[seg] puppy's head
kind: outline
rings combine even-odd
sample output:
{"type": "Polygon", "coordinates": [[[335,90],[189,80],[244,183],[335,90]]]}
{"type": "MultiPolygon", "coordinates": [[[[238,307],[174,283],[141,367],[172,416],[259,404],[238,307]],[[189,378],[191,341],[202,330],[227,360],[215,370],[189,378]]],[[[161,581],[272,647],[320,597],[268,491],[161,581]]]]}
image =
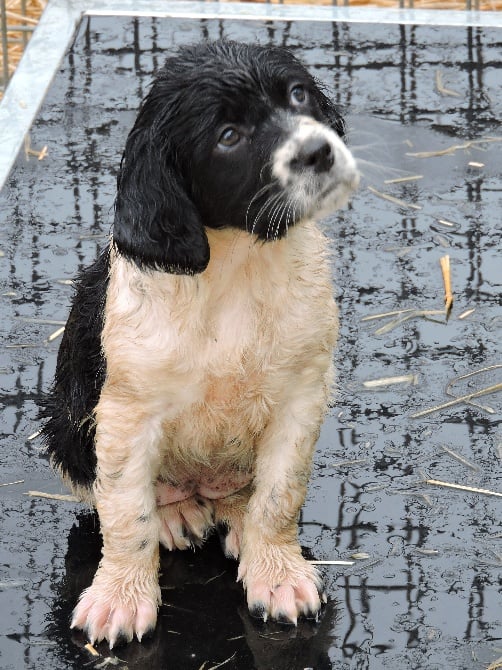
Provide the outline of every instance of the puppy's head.
{"type": "Polygon", "coordinates": [[[209,248],[205,228],[233,227],[244,230],[265,241],[282,237],[290,227],[305,219],[324,214],[344,204],[357,184],[358,176],[353,158],[343,143],[344,126],[342,118],[304,67],[285,49],[224,42],[215,42],[181,49],[176,56],[168,59],[154,82],[128,138],[119,174],[113,240],[119,251],[142,267],[181,273],[196,273],[204,270],[209,260],[209,248]]]}

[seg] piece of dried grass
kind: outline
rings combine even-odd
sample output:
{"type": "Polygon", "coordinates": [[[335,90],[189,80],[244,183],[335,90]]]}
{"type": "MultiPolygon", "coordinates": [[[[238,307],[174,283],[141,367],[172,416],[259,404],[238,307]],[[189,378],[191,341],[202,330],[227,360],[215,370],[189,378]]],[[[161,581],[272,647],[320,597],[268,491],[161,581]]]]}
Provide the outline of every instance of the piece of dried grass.
{"type": "Polygon", "coordinates": [[[441,70],[436,70],[436,86],[438,91],[441,95],[448,96],[457,97],[461,97],[461,94],[453,90],[446,88],[443,83],[443,76],[441,70]]]}
{"type": "Polygon", "coordinates": [[[363,382],[363,386],[370,389],[383,387],[391,385],[400,384],[411,384],[416,385],[418,382],[418,375],[414,374],[408,374],[410,375],[405,375],[381,378],[372,380],[368,380],[363,382]]]}
{"type": "Polygon", "coordinates": [[[449,255],[446,255],[440,258],[440,264],[442,272],[443,279],[445,291],[444,301],[445,303],[446,320],[448,320],[452,307],[454,299],[451,286],[450,259],[449,255]]]}
{"type": "MultiPolygon", "coordinates": [[[[457,396],[452,392],[451,387],[460,381],[471,378],[480,374],[488,372],[492,370],[502,368],[502,364],[494,364],[466,374],[458,376],[452,380],[446,385],[445,392],[448,396],[455,397],[457,396]]],[[[495,414],[495,410],[489,406],[483,405],[474,401],[467,401],[468,403],[481,409],[491,414],[495,414]]]]}
{"type": "Polygon", "coordinates": [[[307,561],[311,564],[316,565],[333,565],[350,566],[354,564],[354,561],[338,560],[311,560],[307,561]]]}
{"type": "Polygon", "coordinates": [[[421,210],[422,206],[411,203],[408,203],[404,201],[389,194],[379,191],[371,186],[367,186],[368,190],[375,195],[392,203],[404,208],[408,208],[417,210],[421,210]]]}
{"type": "Polygon", "coordinates": [[[406,153],[407,156],[418,158],[427,158],[436,157],[455,154],[458,151],[462,150],[466,151],[472,148],[482,149],[482,144],[497,142],[502,142],[502,137],[493,137],[488,137],[475,140],[471,140],[461,144],[456,144],[441,150],[423,151],[420,152],[406,153]]]}
{"type": "Polygon", "coordinates": [[[450,449],[444,445],[441,445],[442,450],[461,463],[467,467],[475,471],[479,471],[481,469],[475,464],[471,463],[461,455],[450,449]]]}
{"type": "Polygon", "coordinates": [[[502,390],[502,382],[463,396],[455,398],[452,400],[422,411],[416,413],[410,416],[414,419],[423,417],[435,412],[443,410],[461,403],[464,403],[476,398],[502,390]]]}
{"type": "Polygon", "coordinates": [[[438,480],[432,479],[425,479],[424,482],[425,484],[449,488],[462,491],[481,494],[499,497],[502,497],[502,493],[492,491],[487,489],[475,487],[438,480]]]}
{"type": "Polygon", "coordinates": [[[409,182],[418,180],[423,179],[423,175],[411,175],[411,176],[395,178],[393,179],[389,179],[384,181],[384,184],[388,185],[389,184],[397,184],[409,182]]]}
{"type": "Polygon", "coordinates": [[[81,502],[80,499],[75,496],[71,495],[63,494],[52,494],[44,492],[36,491],[29,491],[24,494],[33,497],[37,497],[41,498],[67,502],[81,502]]]}

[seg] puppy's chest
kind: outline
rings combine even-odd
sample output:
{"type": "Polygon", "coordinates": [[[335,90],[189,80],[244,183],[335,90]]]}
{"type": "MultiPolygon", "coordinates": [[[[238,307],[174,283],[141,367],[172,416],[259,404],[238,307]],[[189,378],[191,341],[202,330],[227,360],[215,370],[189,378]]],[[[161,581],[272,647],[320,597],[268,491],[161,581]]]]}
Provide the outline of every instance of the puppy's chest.
{"type": "Polygon", "coordinates": [[[198,435],[207,435],[210,441],[213,435],[218,441],[222,436],[231,440],[247,440],[248,436],[260,432],[268,419],[271,406],[278,392],[276,374],[279,363],[274,342],[280,319],[275,320],[275,327],[270,327],[274,319],[270,314],[261,313],[261,319],[248,304],[247,309],[224,309],[208,323],[206,332],[198,345],[195,340],[192,402],[188,402],[178,424],[179,433],[188,425],[197,426],[198,435]]]}

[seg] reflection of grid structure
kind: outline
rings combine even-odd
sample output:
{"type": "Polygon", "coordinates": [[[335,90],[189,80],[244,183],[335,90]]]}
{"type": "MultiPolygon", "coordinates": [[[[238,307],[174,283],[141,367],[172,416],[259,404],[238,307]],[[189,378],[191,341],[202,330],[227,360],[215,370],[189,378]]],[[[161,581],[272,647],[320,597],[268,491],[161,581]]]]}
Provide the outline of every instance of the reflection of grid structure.
{"type": "MultiPolygon", "coordinates": [[[[482,562],[491,527],[496,530],[498,518],[491,501],[471,498],[451,506],[440,496],[433,504],[397,493],[417,478],[417,469],[431,465],[449,480],[466,476],[459,466],[439,459],[434,447],[440,439],[474,452],[486,475],[483,485],[496,489],[497,462],[493,449],[494,427],[475,413],[434,418],[426,424],[406,421],[411,407],[428,405],[432,389],[439,389],[455,367],[485,364],[500,345],[497,330],[500,200],[492,152],[486,152],[486,171],[470,170],[462,153],[428,164],[423,186],[413,183],[395,187],[395,196],[424,208],[418,212],[393,207],[362,190],[351,210],[336,218],[337,274],[343,313],[338,365],[344,419],[327,419],[328,438],[322,438],[301,530],[301,542],[316,550],[316,558],[346,558],[359,548],[372,553],[373,564],[358,563],[348,571],[328,573],[329,594],[342,603],[321,625],[328,631],[311,639],[321,655],[361,659],[358,667],[378,668],[377,653],[395,653],[393,667],[465,667],[455,639],[467,640],[482,652],[495,632],[498,611],[495,572],[482,562]],[[453,320],[448,329],[430,331],[415,322],[386,340],[367,336],[359,320],[369,313],[420,301],[437,307],[442,295],[432,267],[447,243],[454,260],[455,288],[460,304],[479,306],[481,317],[471,324],[453,320]],[[369,396],[352,392],[357,380],[379,376],[397,365],[400,372],[418,372],[428,381],[410,390],[369,396]],[[436,570],[429,546],[448,557],[448,569],[436,570]],[[333,471],[332,463],[341,460],[365,461],[367,465],[333,471]],[[443,631],[438,592],[454,620],[443,631]],[[459,224],[452,232],[435,225],[441,216],[459,224]],[[445,647],[436,647],[437,635],[442,636],[445,647]],[[322,491],[331,496],[322,504],[322,491]]],[[[497,84],[501,71],[499,33],[492,29],[335,23],[256,22],[91,17],[84,20],[31,132],[32,148],[50,147],[46,161],[19,159],[0,198],[0,222],[3,232],[0,294],[7,347],[0,351],[6,446],[2,451],[4,468],[14,470],[21,459],[25,471],[46,472],[34,456],[37,443],[23,439],[37,428],[37,400],[52,378],[57,343],[42,344],[66,317],[71,290],[65,283],[93,259],[109,235],[117,169],[124,140],[154,72],[176,44],[223,37],[283,45],[293,50],[330,89],[354,129],[349,142],[370,146],[362,158],[412,171],[424,169],[418,160],[407,165],[405,140],[417,148],[440,148],[495,132],[502,110],[497,84]],[[438,70],[445,88],[458,96],[437,91],[438,70]]],[[[64,572],[61,557],[66,550],[66,533],[53,513],[44,529],[60,542],[51,577],[56,583],[64,572]]],[[[35,582],[46,578],[46,566],[36,567],[29,547],[26,560],[35,582]]],[[[16,602],[24,621],[30,621],[31,602],[16,602]]]]}
{"type": "MultiPolygon", "coordinates": [[[[0,94],[5,88],[12,75],[32,32],[36,27],[38,20],[45,5],[45,0],[0,0],[0,94]]],[[[349,7],[352,5],[359,6],[368,4],[373,7],[398,8],[450,9],[457,10],[496,10],[502,7],[501,0],[332,0],[313,0],[302,3],[307,5],[322,6],[328,5],[349,7]]],[[[267,4],[299,4],[299,0],[257,0],[267,4]]]]}

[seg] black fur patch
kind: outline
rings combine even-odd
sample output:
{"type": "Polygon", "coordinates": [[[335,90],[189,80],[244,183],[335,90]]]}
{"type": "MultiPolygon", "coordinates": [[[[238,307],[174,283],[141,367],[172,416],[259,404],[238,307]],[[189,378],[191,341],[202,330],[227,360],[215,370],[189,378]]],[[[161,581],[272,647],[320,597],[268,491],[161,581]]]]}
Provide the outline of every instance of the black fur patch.
{"type": "Polygon", "coordinates": [[[90,487],[95,479],[96,459],[94,444],[95,430],[93,413],[101,392],[106,372],[106,365],[101,348],[101,335],[109,272],[109,249],[107,248],[93,265],[83,271],[77,282],[75,299],[65,329],[58,355],[54,385],[43,401],[41,416],[47,420],[42,429],[42,434],[47,446],[47,450],[53,464],[58,467],[77,484],[90,487]]]}

